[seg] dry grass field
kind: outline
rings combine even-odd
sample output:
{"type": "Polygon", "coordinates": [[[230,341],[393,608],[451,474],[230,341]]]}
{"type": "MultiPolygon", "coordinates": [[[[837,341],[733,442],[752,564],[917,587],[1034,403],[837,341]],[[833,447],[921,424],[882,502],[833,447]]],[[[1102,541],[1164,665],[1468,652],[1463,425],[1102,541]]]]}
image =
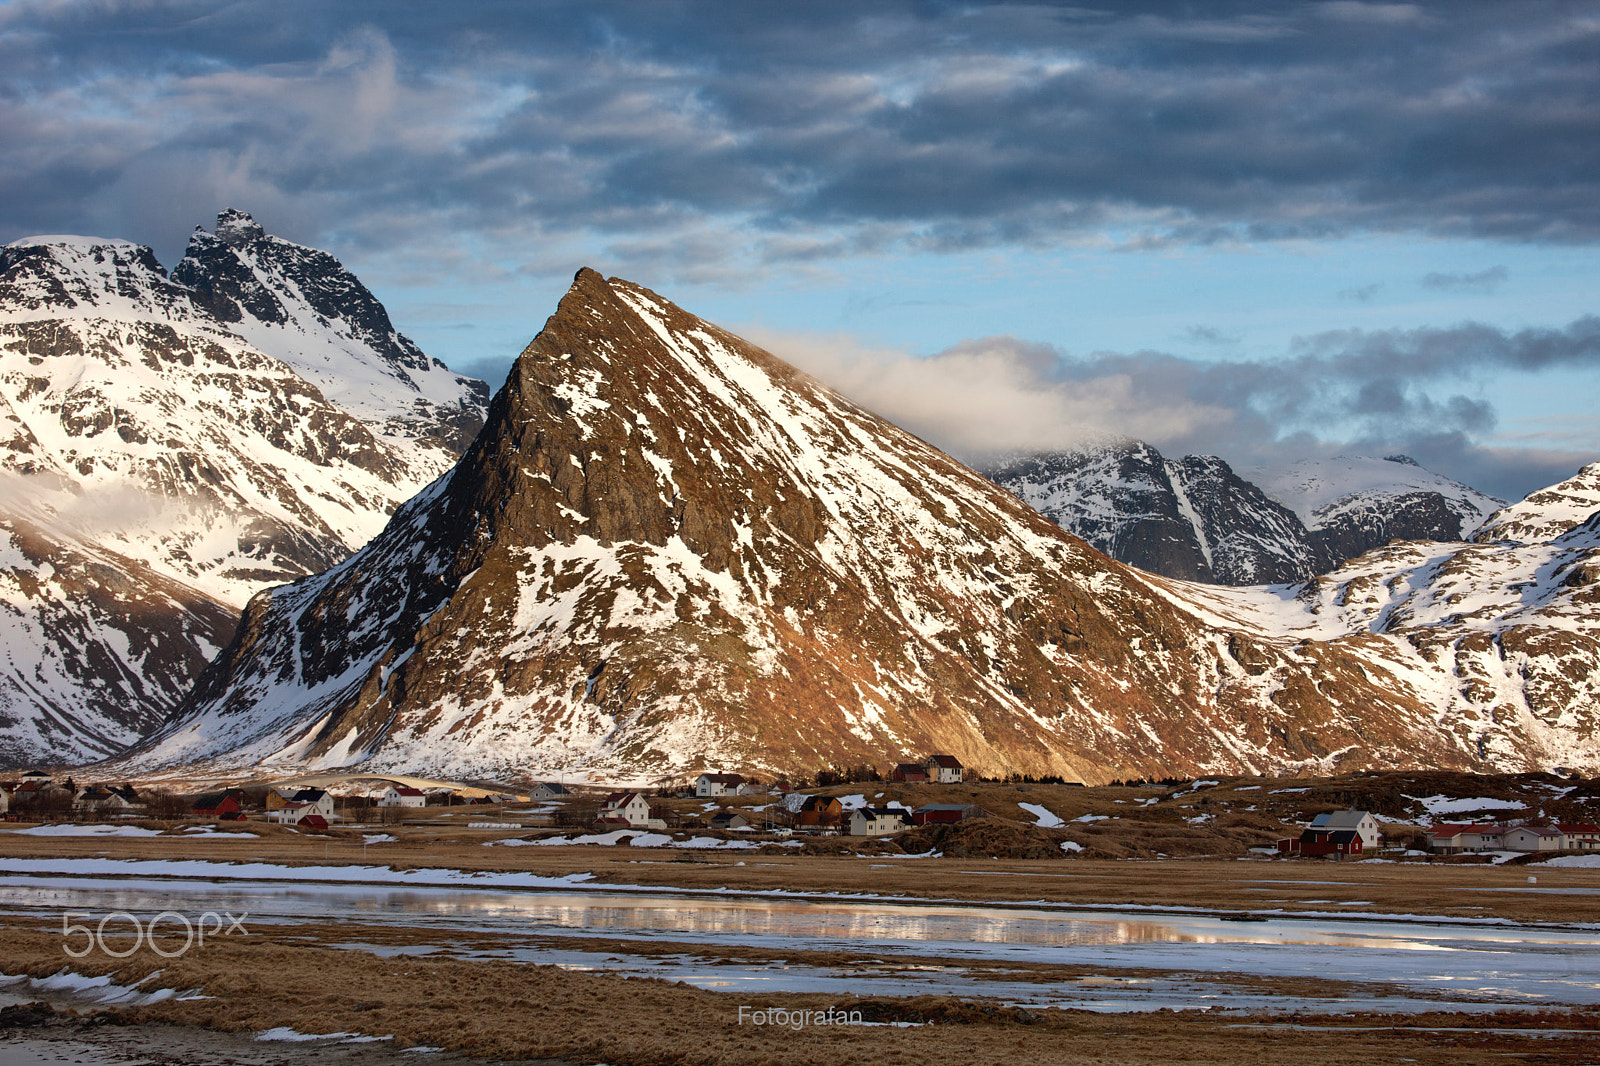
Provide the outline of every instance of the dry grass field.
{"type": "MultiPolygon", "coordinates": [[[[1207,1013],[1201,1011],[1107,1014],[1062,1010],[1032,1011],[936,996],[891,999],[708,992],[673,982],[490,961],[394,957],[327,947],[312,926],[262,929],[249,937],[216,941],[175,961],[142,952],[122,961],[91,957],[74,968],[128,985],[159,969],[159,986],[180,989],[187,997],[115,1012],[117,1025],[182,1025],[237,1034],[286,1026],[308,1033],[358,1033],[392,1037],[392,1048],[427,1046],[492,1059],[553,1059],[620,1066],[662,1066],[666,1064],[828,1066],[949,1061],[982,1066],[1023,1062],[1168,1066],[1173,1062],[1286,1066],[1412,1062],[1455,1066],[1472,1062],[1592,1063],[1600,1040],[1600,1011],[1466,1015],[1449,1013],[1394,1016],[1207,1013]],[[874,1025],[792,1028],[741,1023],[739,1007],[858,1011],[874,1025]]],[[[61,969],[60,937],[37,922],[10,920],[1,925],[9,970],[42,976],[61,969]]],[[[404,936],[391,929],[338,928],[337,937],[359,935],[383,944],[404,936]]],[[[1307,994],[1307,982],[1284,982],[1283,996],[1307,994]]]]}
{"type": "MultiPolygon", "coordinates": [[[[1474,1014],[1344,1015],[1196,1010],[1119,1014],[1003,1007],[980,998],[784,995],[708,991],[667,980],[459,956],[474,949],[534,944],[537,936],[451,932],[456,957],[387,956],[388,950],[429,943],[425,929],[341,919],[256,926],[248,938],[217,939],[175,961],[142,949],[124,961],[93,956],[70,963],[77,972],[190,993],[164,1002],[103,1012],[116,1025],[57,1019],[43,1029],[0,1012],[0,1052],[9,1033],[88,1041],[173,1032],[251,1033],[284,1025],[308,1033],[346,1032],[394,1038],[360,1051],[362,1063],[418,1061],[401,1049],[422,1044],[477,1059],[549,1059],[588,1064],[898,1064],[944,1059],[965,1063],[1306,1064],[1533,1062],[1600,1062],[1600,1011],[1585,1009],[1474,1014]],[[859,1010],[871,1025],[791,1029],[740,1024],[739,1007],[859,1010]]],[[[1489,779],[1450,775],[1355,775],[1330,781],[1266,780],[1089,789],[1058,785],[840,786],[826,791],[882,802],[974,802],[998,816],[942,836],[876,841],[833,838],[732,850],[586,845],[505,846],[499,842],[581,833],[581,829],[471,829],[471,822],[526,819],[526,809],[424,810],[405,823],[311,835],[253,821],[197,835],[181,824],[148,823],[155,836],[56,836],[0,832],[0,873],[10,860],[86,857],[529,873],[559,877],[589,873],[584,888],[607,884],[740,893],[857,894],[995,904],[1033,900],[1099,909],[1158,907],[1200,912],[1261,911],[1415,915],[1553,923],[1597,920],[1600,870],[1419,860],[1350,862],[1266,858],[1248,851],[1322,810],[1355,805],[1379,811],[1397,839],[1427,823],[1417,797],[1464,797],[1494,809],[1593,818],[1594,785],[1541,777],[1489,779]],[[1039,825],[1020,802],[1041,806],[1061,825],[1039,825]],[[1083,849],[1068,858],[1063,840],[1083,849]]],[[[0,914],[1,972],[46,976],[64,967],[60,931],[36,917],[0,914]]],[[[885,959],[838,951],[720,946],[715,953],[730,964],[748,960],[850,971],[885,959]]],[[[1212,975],[1252,995],[1339,1000],[1349,991],[1331,980],[1212,975]]],[[[980,989],[989,966],[996,980],[1047,983],[1094,979],[1091,968],[963,961],[980,989]]],[[[560,941],[569,950],[663,958],[707,954],[707,945],[579,937],[560,941]]],[[[945,961],[898,954],[887,965],[910,975],[945,961]]],[[[305,1059],[238,1056],[232,1049],[214,1059],[254,1063],[305,1059]]],[[[681,814],[705,813],[705,803],[674,800],[681,814]]],[[[747,797],[730,804],[760,808],[773,797],[747,797]]]]}

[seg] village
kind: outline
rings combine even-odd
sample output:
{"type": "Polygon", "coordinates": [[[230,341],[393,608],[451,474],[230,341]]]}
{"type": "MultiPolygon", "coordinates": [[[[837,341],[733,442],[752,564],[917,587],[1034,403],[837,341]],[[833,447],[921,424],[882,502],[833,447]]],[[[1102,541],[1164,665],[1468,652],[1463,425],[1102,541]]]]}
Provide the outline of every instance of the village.
{"type": "Polygon", "coordinates": [[[936,752],[919,760],[817,774],[815,779],[763,781],[735,773],[707,771],[677,785],[618,791],[593,782],[525,781],[506,784],[445,782],[413,777],[352,774],[269,783],[251,782],[193,792],[99,782],[81,785],[68,775],[33,769],[0,784],[0,817],[15,823],[137,822],[155,825],[276,826],[308,834],[377,827],[517,833],[545,843],[652,846],[804,848],[806,853],[849,854],[903,850],[971,850],[1022,858],[1152,858],[1204,856],[1358,859],[1379,856],[1407,861],[1500,862],[1517,855],[1600,854],[1600,825],[1593,819],[1594,788],[1543,775],[1516,775],[1499,779],[1456,774],[1460,792],[1485,791],[1484,782],[1516,783],[1526,797],[1412,797],[1397,787],[1356,789],[1336,778],[1314,787],[1294,778],[1132,782],[1093,787],[1064,782],[972,778],[956,756],[936,752]],[[1427,814],[1468,811],[1483,816],[1462,824],[1427,814]],[[853,849],[826,842],[833,837],[861,840],[853,849]],[[1364,795],[1375,801],[1370,811],[1349,803],[1364,795]]]}

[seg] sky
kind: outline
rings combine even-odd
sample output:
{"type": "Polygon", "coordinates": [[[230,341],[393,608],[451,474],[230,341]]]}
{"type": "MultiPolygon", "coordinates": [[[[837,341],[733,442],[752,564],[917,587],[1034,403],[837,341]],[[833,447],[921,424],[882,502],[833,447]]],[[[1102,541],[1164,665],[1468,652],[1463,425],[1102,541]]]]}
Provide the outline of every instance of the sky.
{"type": "Polygon", "coordinates": [[[400,330],[456,369],[499,382],[583,265],[628,278],[761,344],[957,455],[1073,447],[1125,433],[1170,453],[1217,453],[1243,472],[1310,456],[1398,453],[1508,500],[1566,477],[1600,453],[1600,10],[1592,3],[1121,3],[1099,7],[1036,3],[417,2],[0,0],[0,243],[36,234],[72,233],[140,240],[173,266],[190,232],[228,206],[250,212],[274,234],[333,252],[381,297],[400,330]]]}

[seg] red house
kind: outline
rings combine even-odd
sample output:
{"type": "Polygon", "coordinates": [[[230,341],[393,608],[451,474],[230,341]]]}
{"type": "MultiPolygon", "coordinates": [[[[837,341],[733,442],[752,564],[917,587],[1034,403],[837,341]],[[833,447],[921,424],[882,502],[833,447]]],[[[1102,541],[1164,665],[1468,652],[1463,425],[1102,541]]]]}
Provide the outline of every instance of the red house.
{"type": "Polygon", "coordinates": [[[1336,830],[1309,828],[1298,838],[1282,838],[1277,843],[1277,850],[1285,855],[1316,856],[1331,856],[1338,859],[1363,853],[1364,844],[1359,832],[1350,829],[1336,830]]]}
{"type": "Polygon", "coordinates": [[[222,792],[203,794],[195,797],[192,804],[192,812],[198,818],[225,820],[239,820],[244,818],[241,805],[242,793],[237,790],[227,790],[222,792]]]}
{"type": "Polygon", "coordinates": [[[928,779],[927,769],[920,763],[899,763],[890,772],[888,780],[892,782],[919,783],[926,783],[928,779]]]}
{"type": "Polygon", "coordinates": [[[911,818],[916,825],[941,824],[952,824],[975,818],[988,816],[988,812],[977,805],[965,804],[929,804],[921,807],[912,813],[911,818]]]}

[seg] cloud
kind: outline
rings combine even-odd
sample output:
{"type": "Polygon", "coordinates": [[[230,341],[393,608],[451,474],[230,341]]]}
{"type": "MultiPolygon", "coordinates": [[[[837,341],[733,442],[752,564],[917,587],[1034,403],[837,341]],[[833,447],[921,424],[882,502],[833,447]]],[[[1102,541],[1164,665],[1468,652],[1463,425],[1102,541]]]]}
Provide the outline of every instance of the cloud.
{"type": "Polygon", "coordinates": [[[537,242],[572,240],[611,250],[621,271],[713,280],[861,254],[1095,243],[1145,248],[1396,232],[1569,244],[1600,240],[1600,75],[1593,58],[1600,26],[1565,3],[1458,4],[1444,20],[1410,4],[1231,5],[1221,10],[1160,2],[1096,12],[1017,3],[801,5],[778,9],[620,0],[579,8],[553,3],[477,7],[469,23],[432,5],[196,2],[157,4],[56,0],[0,8],[1,236],[91,229],[164,241],[176,200],[201,220],[228,203],[293,216],[295,238],[323,246],[347,239],[404,252],[445,233],[473,235],[488,260],[537,242]]]}
{"type": "Polygon", "coordinates": [[[1444,291],[1488,294],[1497,290],[1508,279],[1508,269],[1501,264],[1473,274],[1452,274],[1433,272],[1424,276],[1421,281],[1422,287],[1444,291]]]}
{"type": "Polygon", "coordinates": [[[1383,283],[1371,283],[1366,285],[1339,290],[1338,296],[1343,299],[1353,300],[1359,302],[1367,302],[1376,296],[1383,288],[1383,283]]]}
{"type": "Polygon", "coordinates": [[[1487,376],[1509,371],[1528,374],[1559,368],[1600,369],[1600,318],[1588,316],[1559,329],[1507,331],[1472,323],[1448,328],[1378,331],[1340,330],[1300,338],[1277,360],[1197,360],[1156,352],[1073,354],[1013,337],[971,339],[928,358],[863,346],[847,337],[786,334],[758,329],[744,331],[752,340],[885,417],[968,461],[1016,451],[1069,450],[1120,435],[1144,439],[1168,454],[1217,454],[1242,470],[1344,451],[1372,454],[1406,452],[1438,471],[1505,498],[1515,498],[1564,477],[1595,456],[1573,439],[1526,441],[1527,448],[1490,445],[1499,421],[1493,402],[1478,393],[1487,376]]]}

